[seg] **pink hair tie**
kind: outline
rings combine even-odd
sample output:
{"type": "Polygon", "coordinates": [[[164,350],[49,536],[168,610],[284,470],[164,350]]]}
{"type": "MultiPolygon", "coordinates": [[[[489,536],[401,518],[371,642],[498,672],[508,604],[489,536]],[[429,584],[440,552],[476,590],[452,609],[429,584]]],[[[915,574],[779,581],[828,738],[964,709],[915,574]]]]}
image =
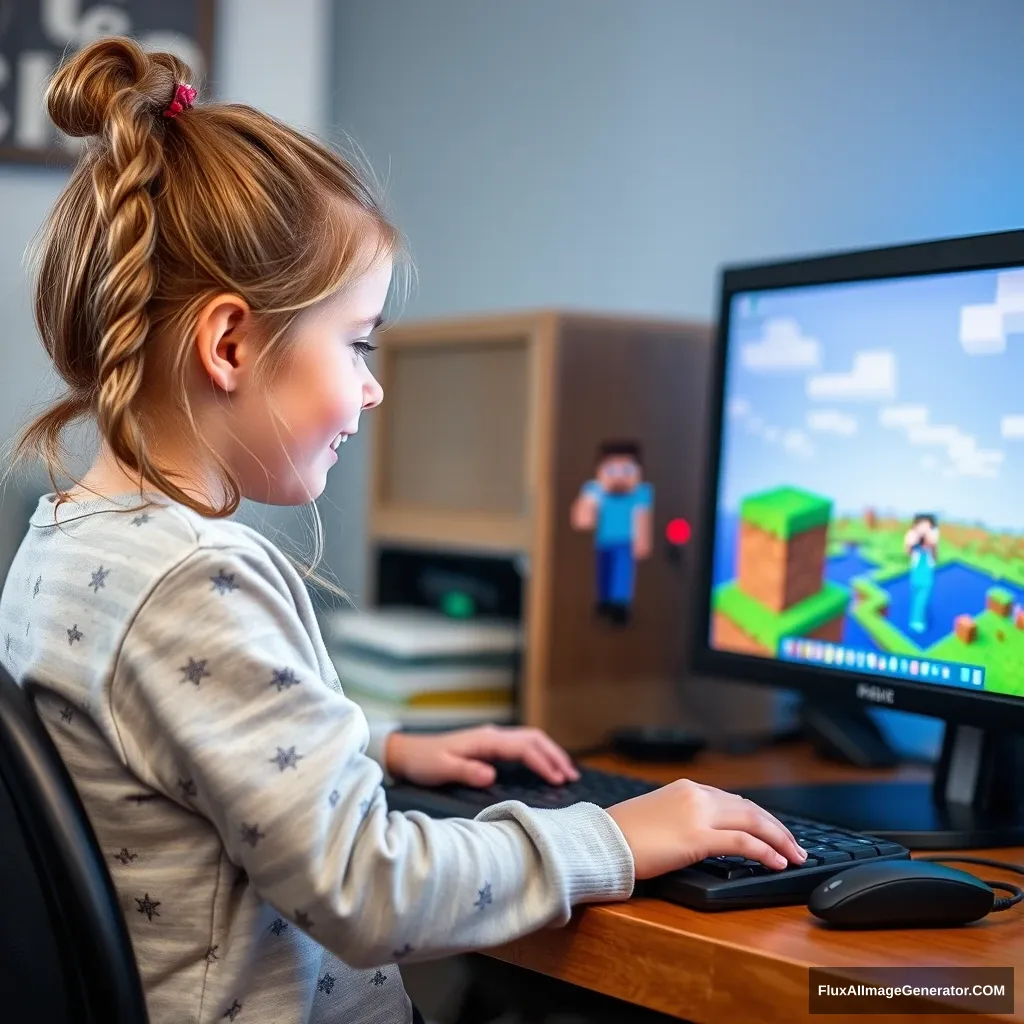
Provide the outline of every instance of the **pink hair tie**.
{"type": "Polygon", "coordinates": [[[196,90],[187,84],[179,84],[176,88],[172,100],[166,108],[162,111],[162,115],[167,118],[177,117],[183,110],[192,108],[197,94],[196,90]]]}

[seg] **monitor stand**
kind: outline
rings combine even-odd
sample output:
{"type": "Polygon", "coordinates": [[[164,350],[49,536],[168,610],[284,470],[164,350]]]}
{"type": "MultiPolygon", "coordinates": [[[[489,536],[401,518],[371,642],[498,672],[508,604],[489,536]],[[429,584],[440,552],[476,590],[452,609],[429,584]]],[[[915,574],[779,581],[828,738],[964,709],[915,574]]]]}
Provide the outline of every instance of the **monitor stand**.
{"type": "Polygon", "coordinates": [[[801,728],[821,757],[863,768],[891,768],[899,764],[899,757],[863,703],[856,701],[845,703],[805,698],[800,703],[799,717],[801,728]]]}
{"type": "Polygon", "coordinates": [[[772,811],[810,818],[895,841],[913,850],[947,850],[1024,846],[1024,736],[947,723],[942,750],[932,782],[883,781],[782,786],[743,790],[741,794],[772,811]]]}

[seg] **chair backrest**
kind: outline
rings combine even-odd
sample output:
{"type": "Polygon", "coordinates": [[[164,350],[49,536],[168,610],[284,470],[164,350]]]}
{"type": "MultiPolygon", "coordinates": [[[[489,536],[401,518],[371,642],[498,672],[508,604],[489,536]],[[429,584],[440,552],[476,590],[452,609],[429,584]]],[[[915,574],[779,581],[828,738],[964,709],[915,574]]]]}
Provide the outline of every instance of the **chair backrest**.
{"type": "Polygon", "coordinates": [[[127,928],[104,859],[78,794],[57,749],[35,711],[31,696],[0,667],[0,1018],[4,1023],[149,1024],[143,991],[127,928]]]}

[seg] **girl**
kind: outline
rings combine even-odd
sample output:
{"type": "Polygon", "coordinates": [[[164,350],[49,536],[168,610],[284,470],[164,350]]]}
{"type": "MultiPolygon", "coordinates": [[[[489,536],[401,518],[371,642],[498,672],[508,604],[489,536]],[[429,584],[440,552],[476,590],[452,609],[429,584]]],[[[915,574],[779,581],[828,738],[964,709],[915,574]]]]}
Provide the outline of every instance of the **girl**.
{"type": "Polygon", "coordinates": [[[106,39],[82,50],[56,73],[47,107],[59,129],[89,142],[45,229],[36,292],[37,327],[68,393],[24,432],[18,453],[43,455],[55,492],[41,499],[4,587],[0,614],[4,663],[15,678],[44,685],[38,708],[79,788],[122,901],[153,1022],[406,1022],[415,1018],[395,964],[495,945],[568,918],[574,904],[629,898],[635,882],[714,854],[742,854],[776,867],[803,853],[777,819],[737,797],[684,780],[606,811],[590,804],[545,811],[505,802],[468,822],[389,812],[381,782],[388,774],[426,784],[491,782],[494,759],[519,759],[556,784],[577,774],[564,751],[538,730],[485,728],[435,736],[371,735],[361,711],[341,691],[300,573],[268,540],[231,518],[241,499],[295,506],[319,497],[340,447],[383,394],[364,362],[401,254],[399,235],[353,168],[333,152],[248,106],[196,103],[188,68],[168,53],[146,53],[128,39],[106,39]],[[100,453],[84,477],[67,491],[57,485],[62,428],[82,416],[99,426],[100,453]]]}

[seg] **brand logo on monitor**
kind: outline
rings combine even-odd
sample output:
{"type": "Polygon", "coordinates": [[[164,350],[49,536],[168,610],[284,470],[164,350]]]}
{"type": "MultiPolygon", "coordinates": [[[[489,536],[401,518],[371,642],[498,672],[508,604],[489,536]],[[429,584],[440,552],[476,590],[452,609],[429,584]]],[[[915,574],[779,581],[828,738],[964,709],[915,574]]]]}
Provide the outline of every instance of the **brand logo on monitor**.
{"type": "Polygon", "coordinates": [[[856,694],[858,698],[877,703],[890,704],[894,704],[895,693],[894,689],[863,683],[858,683],[856,690],[856,694]]]}

